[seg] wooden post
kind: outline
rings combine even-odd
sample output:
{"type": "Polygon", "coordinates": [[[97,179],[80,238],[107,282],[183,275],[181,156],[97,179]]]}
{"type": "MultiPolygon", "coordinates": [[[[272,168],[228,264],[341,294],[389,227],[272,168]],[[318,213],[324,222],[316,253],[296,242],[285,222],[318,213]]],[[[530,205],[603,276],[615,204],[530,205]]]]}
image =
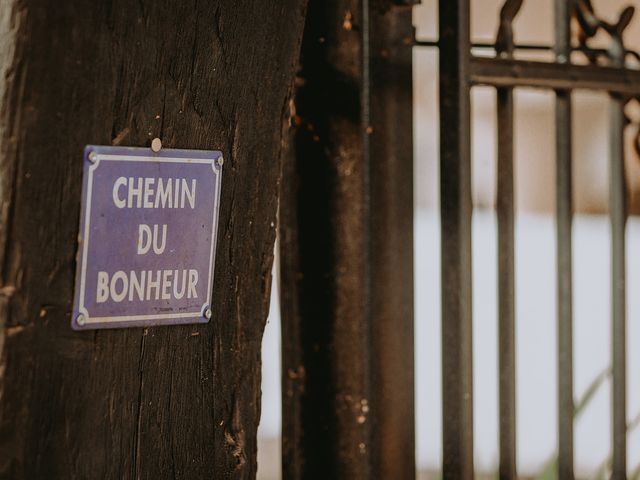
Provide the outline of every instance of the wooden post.
{"type": "Polygon", "coordinates": [[[280,213],[283,340],[283,475],[288,479],[314,477],[344,479],[385,478],[414,479],[413,352],[413,214],[412,98],[411,51],[412,46],[411,1],[311,0],[301,54],[302,64],[295,106],[292,152],[285,162],[280,213]]]}
{"type": "Polygon", "coordinates": [[[154,2],[115,0],[34,1],[6,0],[0,10],[0,305],[0,333],[2,337],[0,415],[0,478],[252,478],[256,471],[256,433],[260,412],[260,345],[269,303],[284,114],[298,58],[306,0],[259,2],[216,0],[154,2]],[[82,152],[85,144],[146,146],[157,135],[168,148],[222,149],[225,157],[213,298],[213,318],[209,324],[75,333],[70,327],[82,175],[82,152]]]}

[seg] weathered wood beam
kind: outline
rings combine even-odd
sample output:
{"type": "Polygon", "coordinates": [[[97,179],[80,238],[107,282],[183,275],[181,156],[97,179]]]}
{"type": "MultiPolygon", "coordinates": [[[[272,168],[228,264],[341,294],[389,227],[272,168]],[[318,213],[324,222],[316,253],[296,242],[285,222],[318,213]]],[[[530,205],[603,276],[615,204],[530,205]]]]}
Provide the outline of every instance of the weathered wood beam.
{"type": "Polygon", "coordinates": [[[260,415],[260,345],[269,304],[284,115],[297,62],[305,11],[305,0],[285,0],[276,2],[219,0],[166,2],[6,0],[0,9],[1,51],[0,100],[0,331],[2,335],[0,417],[0,478],[252,478],[256,471],[256,431],[260,415]],[[167,148],[221,149],[225,156],[211,323],[202,325],[86,332],[73,332],[70,327],[82,175],[82,154],[85,144],[147,145],[157,135],[167,148]]]}

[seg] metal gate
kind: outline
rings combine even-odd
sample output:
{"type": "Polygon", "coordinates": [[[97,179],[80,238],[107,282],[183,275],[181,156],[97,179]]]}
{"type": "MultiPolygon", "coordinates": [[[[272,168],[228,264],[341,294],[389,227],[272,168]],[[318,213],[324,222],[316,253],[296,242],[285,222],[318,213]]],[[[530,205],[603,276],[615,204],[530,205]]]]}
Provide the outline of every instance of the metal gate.
{"type": "Polygon", "coordinates": [[[472,257],[471,141],[470,92],[476,86],[495,87],[497,95],[498,163],[497,200],[498,233],[499,427],[500,478],[516,478],[516,384],[514,218],[514,88],[529,87],[555,91],[558,399],[558,479],[574,478],[574,430],[572,272],[572,91],[581,88],[609,93],[610,144],[609,148],[612,294],[612,478],[626,478],[626,416],[625,224],[627,219],[623,135],[628,122],[623,111],[628,101],[640,97],[640,71],[627,68],[626,57],[640,57],[624,47],[622,36],[633,15],[633,8],[625,9],[614,24],[601,20],[588,0],[554,0],[555,38],[553,45],[514,44],[513,22],[524,0],[505,0],[495,43],[472,44],[470,32],[470,0],[439,0],[439,40],[415,40],[411,22],[412,0],[310,0],[302,52],[302,63],[295,102],[291,105],[293,130],[291,155],[285,160],[280,209],[283,341],[283,466],[285,478],[315,477],[322,471],[323,478],[410,478],[414,477],[413,332],[413,237],[411,48],[439,49],[440,125],[440,174],[443,416],[443,478],[473,478],[472,257]],[[552,51],[555,62],[518,60],[518,51],[552,51]],[[610,38],[608,49],[593,48],[593,38],[602,32],[610,38]],[[475,56],[471,50],[481,48],[495,52],[493,56],[475,56]]]}
{"type": "Polygon", "coordinates": [[[615,25],[601,20],[589,0],[554,0],[555,40],[554,45],[514,44],[513,22],[524,0],[506,0],[500,12],[500,22],[495,44],[472,44],[470,38],[470,0],[440,0],[439,5],[439,40],[435,42],[416,41],[417,47],[439,47],[440,87],[440,114],[441,132],[440,182],[442,262],[443,434],[443,478],[473,478],[473,419],[471,234],[470,92],[477,85],[494,86],[497,94],[498,162],[497,197],[498,236],[499,427],[500,478],[516,478],[516,435],[514,293],[514,258],[513,91],[517,86],[555,90],[556,166],[557,321],[558,387],[558,479],[573,478],[574,434],[572,275],[572,90],[579,88],[606,91],[610,96],[610,134],[609,157],[611,241],[612,408],[612,478],[626,478],[627,451],[625,273],[625,228],[627,216],[623,140],[626,121],[624,110],[626,103],[640,94],[640,72],[625,67],[627,56],[638,58],[637,53],[626,50],[622,38],[634,12],[632,7],[624,9],[615,25]],[[552,51],[556,59],[551,63],[520,60],[513,57],[518,50],[552,51]],[[609,35],[609,49],[590,48],[590,40],[602,31],[609,35]],[[490,58],[473,56],[472,47],[493,49],[496,55],[490,58]],[[589,61],[586,65],[572,64],[572,55],[581,55],[589,61]],[[572,17],[579,28],[577,38],[572,42],[572,17]]]}

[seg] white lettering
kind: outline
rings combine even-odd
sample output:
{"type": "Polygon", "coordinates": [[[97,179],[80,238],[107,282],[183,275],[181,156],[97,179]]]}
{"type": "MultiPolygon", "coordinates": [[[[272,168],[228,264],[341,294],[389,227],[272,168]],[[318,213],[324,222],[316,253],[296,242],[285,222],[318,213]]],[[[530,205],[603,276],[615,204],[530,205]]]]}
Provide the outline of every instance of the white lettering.
{"type": "Polygon", "coordinates": [[[154,193],[153,185],[155,182],[155,178],[145,178],[144,183],[144,199],[143,204],[144,208],[154,208],[154,205],[150,198],[154,193]]]}
{"type": "Polygon", "coordinates": [[[177,289],[178,285],[178,276],[179,278],[178,270],[174,270],[173,294],[176,299],[180,299],[184,296],[185,292],[186,282],[186,277],[187,271],[185,270],[182,271],[182,276],[181,289],[179,290],[177,289]]]}
{"type": "Polygon", "coordinates": [[[121,186],[125,186],[127,183],[127,179],[124,177],[119,177],[114,184],[113,191],[113,197],[114,203],[116,207],[121,209],[126,207],[126,200],[121,199],[119,196],[119,190],[121,186]]]}
{"type": "Polygon", "coordinates": [[[151,289],[155,289],[155,300],[158,300],[160,292],[161,275],[161,271],[158,269],[155,283],[152,279],[152,271],[148,271],[147,277],[146,299],[149,300],[151,299],[151,289]]]}
{"type": "Polygon", "coordinates": [[[145,224],[139,224],[139,230],[137,254],[139,255],[143,255],[147,253],[151,247],[152,239],[152,234],[151,230],[149,226],[145,224]]]}
{"type": "Polygon", "coordinates": [[[171,282],[170,278],[173,273],[172,270],[164,270],[163,272],[162,283],[162,293],[161,297],[163,300],[167,300],[171,298],[170,290],[171,286],[171,282]]]}
{"type": "Polygon", "coordinates": [[[101,303],[105,302],[109,297],[109,289],[108,284],[109,276],[107,272],[101,271],[98,272],[97,285],[97,289],[96,302],[101,303]]]}
{"type": "Polygon", "coordinates": [[[117,271],[111,279],[110,285],[110,289],[111,297],[114,301],[118,303],[122,301],[127,295],[128,291],[128,278],[124,271],[117,271]],[[117,284],[120,279],[122,282],[122,288],[120,292],[117,292],[117,284]]]}
{"type": "Polygon", "coordinates": [[[147,209],[156,208],[189,208],[194,209],[196,204],[197,179],[171,178],[135,177],[118,177],[114,183],[112,191],[112,198],[117,208],[143,208],[147,209]],[[125,187],[126,191],[123,192],[121,187],[125,187]]]}
{"type": "Polygon", "coordinates": [[[154,208],[158,209],[161,205],[161,208],[172,208],[172,182],[169,178],[164,185],[163,180],[161,177],[158,181],[158,185],[156,193],[154,208]]]}
{"type": "Polygon", "coordinates": [[[144,290],[146,271],[142,271],[140,274],[140,281],[135,272],[131,270],[130,274],[130,278],[129,301],[133,301],[134,293],[137,293],[138,298],[141,302],[145,299],[144,290]]]}
{"type": "Polygon", "coordinates": [[[162,227],[163,227],[162,238],[162,242],[160,246],[158,246],[158,225],[154,225],[153,234],[153,247],[154,251],[158,256],[164,252],[166,244],[167,226],[165,223],[162,227]]]}
{"type": "Polygon", "coordinates": [[[187,298],[198,298],[197,295],[195,287],[198,281],[198,274],[197,270],[195,270],[191,269],[190,271],[189,269],[189,278],[187,298]]]}
{"type": "Polygon", "coordinates": [[[179,179],[176,179],[175,183],[174,196],[173,208],[179,208],[178,200],[179,200],[180,187],[180,183],[179,179]]]}
{"type": "Polygon", "coordinates": [[[186,292],[187,298],[198,298],[197,287],[199,276],[197,270],[193,269],[173,270],[168,269],[164,270],[122,271],[116,271],[111,277],[108,272],[100,271],[97,278],[96,303],[103,303],[110,300],[117,303],[127,300],[131,302],[161,300],[182,299],[186,292]]]}
{"type": "Polygon", "coordinates": [[[185,197],[186,197],[192,210],[195,208],[195,197],[196,181],[194,178],[192,181],[191,190],[189,190],[187,182],[185,179],[182,179],[182,188],[181,207],[179,208],[184,208],[185,204],[185,197]]]}
{"type": "Polygon", "coordinates": [[[127,205],[129,209],[133,207],[133,199],[136,198],[136,208],[141,208],[142,202],[143,179],[138,177],[137,182],[137,188],[133,187],[134,179],[135,178],[129,177],[128,182],[128,201],[127,205]]]}

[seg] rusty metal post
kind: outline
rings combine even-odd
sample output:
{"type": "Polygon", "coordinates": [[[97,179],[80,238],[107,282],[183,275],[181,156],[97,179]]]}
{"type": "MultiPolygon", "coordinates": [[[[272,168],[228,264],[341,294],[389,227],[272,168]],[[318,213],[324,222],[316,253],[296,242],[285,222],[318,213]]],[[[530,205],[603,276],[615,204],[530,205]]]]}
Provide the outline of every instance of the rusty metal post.
{"type": "Polygon", "coordinates": [[[370,146],[371,295],[372,349],[372,405],[374,409],[372,449],[375,478],[415,479],[414,442],[414,385],[413,196],[413,176],[412,11],[411,4],[416,2],[409,1],[379,2],[377,7],[371,9],[370,50],[370,118],[368,131],[370,146]]]}
{"type": "Polygon", "coordinates": [[[285,478],[414,478],[413,371],[412,139],[411,12],[408,5],[351,0],[310,1],[301,59],[301,69],[293,116],[292,152],[284,167],[280,213],[283,344],[283,473],[285,478]]]}

